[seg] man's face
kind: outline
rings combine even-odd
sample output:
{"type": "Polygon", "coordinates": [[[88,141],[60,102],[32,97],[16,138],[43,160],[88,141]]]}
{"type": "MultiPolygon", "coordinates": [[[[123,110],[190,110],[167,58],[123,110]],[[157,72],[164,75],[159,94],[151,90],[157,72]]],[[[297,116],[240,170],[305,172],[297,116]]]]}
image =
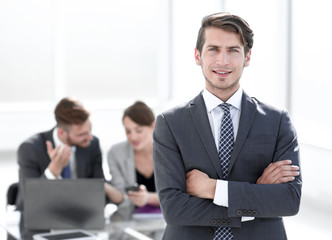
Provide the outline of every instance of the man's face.
{"type": "Polygon", "coordinates": [[[201,66],[206,82],[206,89],[224,101],[225,101],[234,94],[239,87],[239,81],[243,72],[243,68],[249,65],[251,51],[248,52],[245,57],[244,51],[244,47],[238,34],[213,27],[205,29],[205,42],[201,54],[196,48],[195,55],[196,64],[201,66]]]}
{"type": "Polygon", "coordinates": [[[76,125],[71,125],[65,133],[65,137],[68,145],[72,146],[75,145],[84,148],[88,147],[93,138],[91,134],[92,126],[92,125],[89,119],[88,120],[83,123],[84,124],[76,125]]]}

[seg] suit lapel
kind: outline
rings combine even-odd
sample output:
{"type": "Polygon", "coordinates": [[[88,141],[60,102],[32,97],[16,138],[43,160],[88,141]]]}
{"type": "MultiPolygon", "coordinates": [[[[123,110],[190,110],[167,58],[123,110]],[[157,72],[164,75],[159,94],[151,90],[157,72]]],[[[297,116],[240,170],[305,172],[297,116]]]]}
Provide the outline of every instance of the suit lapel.
{"type": "Polygon", "coordinates": [[[209,158],[211,162],[214,166],[219,177],[221,178],[222,174],[218,155],[214,140],[212,133],[211,128],[207,114],[207,112],[205,104],[203,99],[202,94],[200,94],[189,103],[190,104],[189,109],[191,113],[192,117],[198,133],[205,148],[209,156],[209,158]]]}
{"type": "Polygon", "coordinates": [[[240,122],[238,131],[230,163],[229,168],[229,172],[228,176],[232,175],[231,174],[231,171],[243,146],[255,116],[256,112],[256,106],[254,102],[252,100],[247,94],[243,93],[241,107],[241,111],[240,122]]]}

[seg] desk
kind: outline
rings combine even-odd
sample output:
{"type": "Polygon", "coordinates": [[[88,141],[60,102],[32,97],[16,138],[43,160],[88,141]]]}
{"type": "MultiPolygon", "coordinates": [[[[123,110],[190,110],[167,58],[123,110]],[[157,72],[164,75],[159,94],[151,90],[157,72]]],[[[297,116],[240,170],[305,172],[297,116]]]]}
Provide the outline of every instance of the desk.
{"type": "Polygon", "coordinates": [[[5,218],[3,218],[0,224],[0,226],[1,228],[6,230],[6,234],[7,238],[1,238],[1,239],[14,240],[18,240],[22,239],[20,237],[19,226],[20,212],[18,211],[9,211],[5,213],[5,218]]]}
{"type": "MultiPolygon", "coordinates": [[[[133,219],[125,221],[118,221],[110,222],[107,218],[104,230],[86,230],[93,233],[98,237],[98,240],[161,240],[164,229],[166,225],[162,218],[133,219]]],[[[13,212],[8,215],[7,213],[7,219],[6,223],[0,224],[0,230],[6,229],[6,233],[12,237],[10,240],[21,240],[19,233],[19,220],[20,216],[19,212],[13,212]]],[[[2,231],[4,235],[5,231],[2,231]]]]}
{"type": "Polygon", "coordinates": [[[162,236],[164,230],[166,225],[163,219],[140,219],[138,220],[120,221],[116,222],[112,222],[108,223],[105,227],[105,231],[97,232],[96,235],[102,240],[161,240],[162,236]]]}
{"type": "Polygon", "coordinates": [[[4,239],[11,240],[17,240],[16,236],[13,235],[7,231],[6,227],[0,224],[0,239],[6,240],[4,239]]]}
{"type": "MultiPolygon", "coordinates": [[[[100,231],[92,230],[86,230],[96,236],[95,240],[161,240],[164,229],[165,224],[162,219],[152,219],[154,220],[148,219],[150,220],[139,221],[135,220],[129,221],[123,221],[114,223],[110,223],[104,227],[106,228],[100,231]]],[[[56,234],[61,234],[64,232],[61,230],[50,231],[56,234]]]]}

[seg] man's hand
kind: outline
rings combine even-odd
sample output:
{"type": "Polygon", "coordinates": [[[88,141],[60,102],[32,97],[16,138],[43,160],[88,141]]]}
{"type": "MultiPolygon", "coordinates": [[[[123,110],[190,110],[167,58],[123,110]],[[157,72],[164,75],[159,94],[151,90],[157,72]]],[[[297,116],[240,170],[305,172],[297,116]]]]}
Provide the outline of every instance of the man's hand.
{"type": "Polygon", "coordinates": [[[296,178],[295,177],[299,175],[299,167],[294,165],[291,165],[293,161],[289,160],[284,160],[276,162],[270,164],[269,166],[265,168],[263,173],[261,177],[257,179],[257,184],[273,184],[284,183],[292,181],[296,178]]]}
{"type": "Polygon", "coordinates": [[[51,161],[48,167],[51,172],[54,176],[59,177],[63,169],[69,162],[71,151],[70,147],[68,145],[58,146],[55,149],[50,141],[46,141],[47,151],[48,154],[51,160],[51,161]]]}
{"type": "Polygon", "coordinates": [[[201,198],[209,199],[213,199],[214,197],[216,185],[216,180],[214,179],[209,178],[209,176],[203,172],[196,169],[195,169],[186,173],[186,189],[187,193],[193,196],[201,198]]]}

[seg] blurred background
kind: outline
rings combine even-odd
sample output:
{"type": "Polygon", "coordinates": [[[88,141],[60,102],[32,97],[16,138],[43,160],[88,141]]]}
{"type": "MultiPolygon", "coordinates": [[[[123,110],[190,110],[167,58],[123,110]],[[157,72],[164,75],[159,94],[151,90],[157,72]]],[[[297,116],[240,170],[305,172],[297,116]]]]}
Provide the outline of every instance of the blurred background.
{"type": "MultiPolygon", "coordinates": [[[[0,192],[0,220],[4,220],[6,208],[6,192],[9,185],[18,180],[18,168],[16,160],[16,150],[20,143],[35,133],[51,129],[55,124],[53,111],[60,98],[67,96],[77,97],[90,111],[94,134],[99,137],[105,156],[111,145],[126,139],[121,120],[123,109],[137,100],[142,100],[152,107],[156,115],[169,108],[187,101],[197,95],[205,86],[200,67],[195,64],[194,51],[198,30],[203,17],[214,12],[225,11],[239,15],[248,21],[255,34],[250,65],[244,72],[241,83],[246,92],[262,101],[288,109],[298,133],[301,149],[302,170],[304,183],[301,210],[297,216],[285,218],[289,239],[332,239],[332,190],[327,180],[332,168],[332,114],[329,95],[332,89],[332,77],[327,73],[331,64],[332,46],[332,35],[328,23],[332,21],[330,1],[318,0],[168,0],[0,0],[0,173],[1,183],[0,192]]],[[[109,175],[105,161],[105,175],[109,175]]]]}

